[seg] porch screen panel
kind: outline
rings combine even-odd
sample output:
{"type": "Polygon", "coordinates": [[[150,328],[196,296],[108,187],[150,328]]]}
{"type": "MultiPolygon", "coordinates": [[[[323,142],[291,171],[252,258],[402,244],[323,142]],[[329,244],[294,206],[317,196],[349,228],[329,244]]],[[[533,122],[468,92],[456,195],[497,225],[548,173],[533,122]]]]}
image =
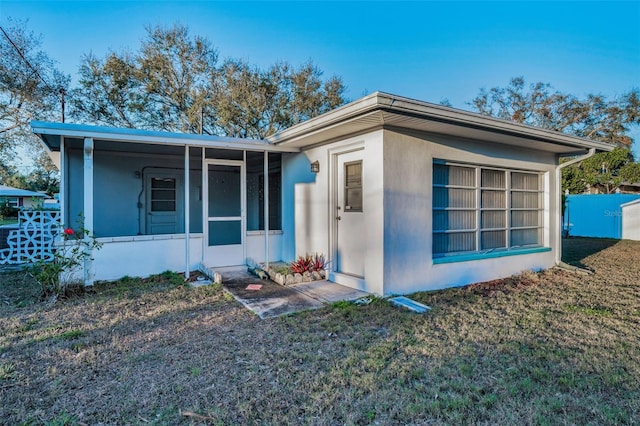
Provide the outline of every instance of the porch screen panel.
{"type": "Polygon", "coordinates": [[[432,211],[433,239],[432,251],[435,257],[461,253],[503,250],[525,246],[540,246],[543,241],[543,181],[542,174],[538,173],[452,163],[436,160],[433,165],[432,211]]]}
{"type": "MultiPolygon", "coordinates": [[[[264,152],[247,152],[246,191],[247,221],[247,231],[261,231],[265,230],[264,217],[264,152]]],[[[269,222],[269,230],[282,230],[281,217],[281,153],[268,153],[269,222]]]]}
{"type": "Polygon", "coordinates": [[[209,197],[209,217],[218,217],[241,216],[241,193],[240,188],[241,180],[240,167],[224,165],[209,165],[208,183],[209,197]]]}

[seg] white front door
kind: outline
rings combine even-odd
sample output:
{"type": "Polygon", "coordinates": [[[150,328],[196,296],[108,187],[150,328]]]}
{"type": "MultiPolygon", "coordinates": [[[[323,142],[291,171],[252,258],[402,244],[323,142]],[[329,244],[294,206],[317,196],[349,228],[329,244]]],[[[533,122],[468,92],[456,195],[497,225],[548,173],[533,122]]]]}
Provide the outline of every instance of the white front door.
{"type": "Polygon", "coordinates": [[[245,213],[245,203],[244,188],[245,174],[243,161],[207,161],[205,183],[206,190],[205,215],[206,219],[205,228],[205,265],[215,267],[241,265],[245,263],[244,247],[245,213]]]}
{"type": "Polygon", "coordinates": [[[183,232],[184,227],[183,218],[183,192],[182,178],[180,174],[164,172],[152,172],[147,175],[145,184],[146,186],[146,234],[173,234],[183,232]]]}
{"type": "Polygon", "coordinates": [[[365,211],[363,185],[363,150],[352,151],[352,152],[336,154],[336,186],[335,190],[336,198],[334,202],[335,210],[335,220],[336,240],[335,251],[333,259],[335,272],[360,278],[364,278],[364,261],[366,245],[366,238],[364,220],[365,211]]]}

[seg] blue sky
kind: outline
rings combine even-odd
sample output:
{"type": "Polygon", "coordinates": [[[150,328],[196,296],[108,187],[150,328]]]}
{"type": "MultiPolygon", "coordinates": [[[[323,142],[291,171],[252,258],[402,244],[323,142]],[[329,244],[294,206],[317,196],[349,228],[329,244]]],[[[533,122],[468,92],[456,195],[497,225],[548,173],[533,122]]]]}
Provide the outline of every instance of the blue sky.
{"type": "MultiPolygon", "coordinates": [[[[437,103],[447,98],[456,108],[471,109],[467,104],[483,87],[505,86],[511,77],[522,76],[529,82],[549,82],[558,90],[580,96],[593,93],[614,97],[640,85],[640,1],[614,2],[457,2],[302,2],[124,1],[58,1],[0,0],[0,25],[6,25],[8,17],[29,21],[28,28],[43,35],[43,47],[64,72],[74,75],[84,54],[92,52],[102,58],[109,51],[136,50],[145,34],[145,26],[184,24],[195,34],[206,36],[217,48],[221,57],[240,57],[260,66],[267,66],[280,59],[298,65],[311,59],[328,75],[340,75],[348,87],[347,96],[352,100],[377,90],[437,103]]],[[[639,141],[634,150],[640,154],[639,141]]]]}

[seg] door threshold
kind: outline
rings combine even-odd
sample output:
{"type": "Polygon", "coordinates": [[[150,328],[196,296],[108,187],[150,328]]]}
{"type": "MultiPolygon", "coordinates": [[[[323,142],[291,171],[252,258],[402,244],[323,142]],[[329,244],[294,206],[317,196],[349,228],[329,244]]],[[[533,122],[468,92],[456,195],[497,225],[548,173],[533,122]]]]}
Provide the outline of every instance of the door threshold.
{"type": "Polygon", "coordinates": [[[338,272],[333,271],[328,273],[328,280],[354,289],[363,291],[367,291],[364,277],[346,274],[338,272]]]}

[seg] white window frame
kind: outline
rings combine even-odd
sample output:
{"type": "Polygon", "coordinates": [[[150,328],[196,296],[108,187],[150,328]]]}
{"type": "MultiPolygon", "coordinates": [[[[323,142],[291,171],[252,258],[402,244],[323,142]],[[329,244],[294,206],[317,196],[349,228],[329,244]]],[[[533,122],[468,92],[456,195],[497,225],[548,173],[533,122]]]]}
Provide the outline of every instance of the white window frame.
{"type": "Polygon", "coordinates": [[[545,207],[545,194],[544,172],[532,170],[499,167],[486,165],[456,162],[434,159],[433,163],[434,171],[436,166],[449,166],[469,168],[475,170],[475,178],[474,185],[456,185],[440,184],[435,182],[435,171],[432,186],[435,194],[435,188],[457,188],[475,191],[475,207],[446,207],[436,206],[435,197],[432,197],[432,230],[434,237],[439,234],[448,234],[475,233],[474,250],[436,252],[435,237],[432,246],[432,258],[439,258],[458,255],[483,254],[490,252],[506,252],[540,247],[544,247],[545,207]],[[451,210],[463,210],[475,212],[475,226],[464,229],[436,229],[436,211],[449,211],[451,210]],[[514,173],[537,175],[538,179],[537,189],[527,189],[513,188],[511,178],[514,173]],[[498,171],[504,173],[505,184],[504,188],[482,187],[482,170],[498,171]],[[505,201],[504,207],[482,207],[482,194],[483,190],[498,191],[504,191],[505,201]],[[504,247],[482,249],[482,233],[488,231],[499,231],[504,232],[504,247]],[[538,194],[538,200],[537,207],[513,207],[512,197],[513,193],[533,193],[538,194]],[[538,234],[537,243],[521,245],[512,244],[512,232],[520,230],[536,230],[538,234]],[[482,226],[482,213],[487,211],[504,211],[504,226],[491,228],[482,226]],[[538,217],[537,224],[517,226],[512,224],[512,212],[537,212],[538,217]]]}

